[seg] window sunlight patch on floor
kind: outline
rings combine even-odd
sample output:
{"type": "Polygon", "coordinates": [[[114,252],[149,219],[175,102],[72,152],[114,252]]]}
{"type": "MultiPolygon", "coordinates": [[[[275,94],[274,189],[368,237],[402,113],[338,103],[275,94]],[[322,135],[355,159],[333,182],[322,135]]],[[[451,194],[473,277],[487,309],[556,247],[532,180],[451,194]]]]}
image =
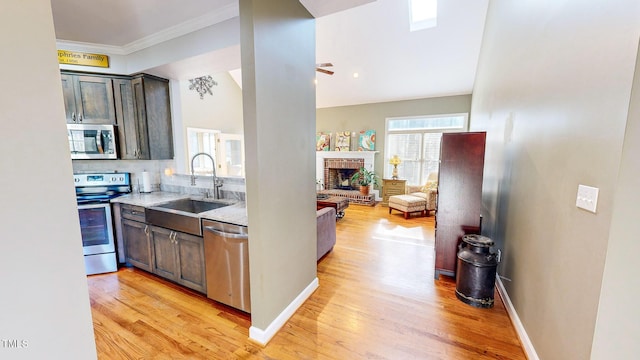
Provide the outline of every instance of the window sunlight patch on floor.
{"type": "Polygon", "coordinates": [[[410,243],[418,245],[433,245],[432,241],[428,241],[425,237],[425,231],[423,227],[418,225],[414,227],[405,227],[403,226],[390,224],[386,219],[381,219],[372,234],[372,239],[400,242],[403,243],[410,243]]]}
{"type": "MultiPolygon", "coordinates": [[[[401,244],[408,244],[416,246],[431,247],[433,247],[433,244],[427,243],[409,241],[408,242],[406,238],[398,239],[393,239],[386,237],[379,237],[374,235],[373,237],[372,235],[372,239],[385,241],[389,242],[393,242],[401,244]]],[[[415,239],[418,240],[424,240],[422,239],[415,239]]]]}

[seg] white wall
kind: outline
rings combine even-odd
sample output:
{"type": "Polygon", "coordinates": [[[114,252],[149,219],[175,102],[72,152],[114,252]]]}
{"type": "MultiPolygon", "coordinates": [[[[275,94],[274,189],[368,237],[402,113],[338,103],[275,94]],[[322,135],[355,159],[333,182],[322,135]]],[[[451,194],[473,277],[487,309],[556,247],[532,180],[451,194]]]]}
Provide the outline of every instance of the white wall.
{"type": "Polygon", "coordinates": [[[315,150],[315,87],[313,81],[315,74],[315,20],[297,0],[240,0],[243,100],[243,117],[245,133],[247,209],[250,233],[249,249],[250,257],[252,322],[250,336],[257,341],[266,342],[300,304],[298,300],[304,300],[317,285],[316,270],[315,150]]]}
{"type": "Polygon", "coordinates": [[[210,74],[217,85],[211,88],[213,95],[206,93],[202,99],[195,90],[189,90],[190,83],[188,80],[180,81],[180,95],[182,107],[182,120],[184,128],[188,127],[205,128],[219,130],[224,133],[235,134],[243,134],[242,109],[242,91],[235,81],[231,77],[228,72],[214,74],[210,74]]]}
{"type": "Polygon", "coordinates": [[[0,90],[0,166],[2,172],[0,187],[2,202],[0,209],[0,240],[2,244],[0,314],[0,359],[96,359],[96,354],[78,218],[68,146],[50,0],[33,0],[28,1],[4,1],[0,7],[0,46],[3,52],[0,69],[3,86],[0,90]],[[15,340],[20,348],[6,345],[5,340],[15,340]]]}
{"type": "Polygon", "coordinates": [[[640,278],[637,269],[637,256],[640,252],[640,242],[637,237],[640,232],[640,223],[637,218],[638,211],[637,207],[640,202],[640,193],[637,189],[640,167],[638,156],[640,152],[640,52],[639,52],[635,72],[635,76],[628,120],[624,139],[622,159],[613,209],[613,215],[605,266],[591,359],[635,359],[640,353],[640,343],[637,338],[640,333],[640,308],[637,303],[640,290],[640,278]]]}
{"type": "MultiPolygon", "coordinates": [[[[224,50],[239,45],[239,18],[235,17],[224,21],[176,38],[143,49],[127,55],[127,66],[129,73],[144,72],[151,68],[160,66],[220,50],[224,50]]],[[[221,69],[221,71],[235,69],[240,66],[237,62],[226,69],[221,69]]]]}
{"type": "MultiPolygon", "coordinates": [[[[498,270],[518,314],[540,358],[545,359],[589,359],[591,352],[605,261],[617,261],[616,256],[606,259],[610,244],[615,243],[610,227],[620,212],[614,212],[615,198],[625,197],[626,188],[617,185],[640,28],[640,2],[628,0],[613,0],[605,2],[574,0],[529,0],[525,1],[490,1],[472,104],[471,130],[487,130],[487,140],[483,192],[483,234],[493,238],[503,250],[503,258],[498,270]],[[597,213],[591,213],[575,207],[578,183],[600,188],[597,213]]],[[[626,287],[628,297],[637,298],[640,294],[640,288],[626,287]]],[[[631,270],[625,276],[611,281],[626,283],[633,275],[631,270]]],[[[624,342],[614,337],[604,338],[618,345],[624,342]]],[[[637,221],[626,215],[620,222],[637,221]]]]}
{"type": "Polygon", "coordinates": [[[181,110],[180,117],[182,124],[177,126],[181,127],[182,131],[179,139],[175,141],[176,158],[182,157],[184,162],[178,162],[178,173],[189,173],[189,165],[186,128],[190,127],[217,130],[229,134],[243,134],[242,95],[242,90],[227,72],[214,74],[210,74],[217,85],[212,88],[213,95],[206,93],[202,100],[196,90],[189,90],[190,82],[187,80],[179,81],[179,98],[181,110]]]}

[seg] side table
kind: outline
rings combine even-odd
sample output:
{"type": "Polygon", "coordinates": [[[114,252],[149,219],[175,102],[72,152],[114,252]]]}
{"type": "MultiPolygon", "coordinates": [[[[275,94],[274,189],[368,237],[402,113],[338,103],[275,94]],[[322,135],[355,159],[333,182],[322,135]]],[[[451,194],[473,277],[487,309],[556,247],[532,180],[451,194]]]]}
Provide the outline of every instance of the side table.
{"type": "Polygon", "coordinates": [[[388,206],[389,202],[389,197],[395,195],[401,195],[405,194],[406,190],[406,180],[390,179],[383,179],[382,190],[382,199],[381,206],[388,206]]]}

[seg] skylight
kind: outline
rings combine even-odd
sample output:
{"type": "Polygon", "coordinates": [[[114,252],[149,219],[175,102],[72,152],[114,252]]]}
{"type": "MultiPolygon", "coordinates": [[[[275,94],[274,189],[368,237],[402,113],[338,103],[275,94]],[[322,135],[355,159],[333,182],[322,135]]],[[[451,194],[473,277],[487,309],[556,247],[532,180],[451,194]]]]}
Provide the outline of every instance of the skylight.
{"type": "Polygon", "coordinates": [[[409,0],[410,20],[410,31],[416,31],[437,26],[437,0],[409,0]]]}

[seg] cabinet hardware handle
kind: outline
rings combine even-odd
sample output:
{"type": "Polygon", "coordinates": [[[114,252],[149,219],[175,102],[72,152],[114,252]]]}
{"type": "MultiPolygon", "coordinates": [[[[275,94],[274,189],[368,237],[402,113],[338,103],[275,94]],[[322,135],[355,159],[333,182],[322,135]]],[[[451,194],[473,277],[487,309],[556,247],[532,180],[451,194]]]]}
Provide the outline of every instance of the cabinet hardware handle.
{"type": "Polygon", "coordinates": [[[72,121],[75,122],[76,122],[76,116],[75,112],[72,112],[72,121]]]}
{"type": "Polygon", "coordinates": [[[146,235],[149,235],[149,226],[147,225],[145,225],[145,227],[144,231],[146,235]]]}
{"type": "Polygon", "coordinates": [[[82,123],[80,122],[84,121],[82,119],[82,114],[78,114],[78,122],[82,123]]]}

